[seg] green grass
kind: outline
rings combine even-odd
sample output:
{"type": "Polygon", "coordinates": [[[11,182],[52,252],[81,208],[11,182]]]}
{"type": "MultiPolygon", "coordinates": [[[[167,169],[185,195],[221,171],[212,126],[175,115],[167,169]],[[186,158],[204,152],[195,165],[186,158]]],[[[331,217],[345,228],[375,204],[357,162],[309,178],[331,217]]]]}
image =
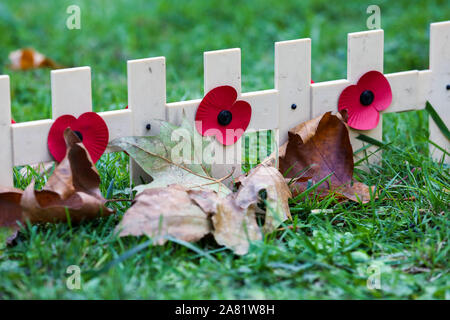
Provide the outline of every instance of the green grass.
{"type": "MultiPolygon", "coordinates": [[[[0,248],[0,299],[47,298],[107,298],[192,299],[224,298],[321,299],[326,298],[449,299],[449,168],[430,160],[427,153],[428,117],[424,111],[384,116],[384,141],[392,142],[383,151],[383,162],[367,171],[356,170],[357,179],[381,189],[383,195],[367,204],[337,203],[332,197],[322,200],[303,198],[292,205],[294,231],[288,229],[266,237],[263,242],[252,245],[249,255],[238,257],[216,245],[211,238],[195,244],[197,251],[171,241],[163,247],[147,247],[145,237],[118,239],[112,232],[126,208],[126,203],[114,204],[119,215],[71,227],[67,224],[26,226],[14,247],[0,248]],[[76,264],[82,268],[82,290],[67,290],[66,285],[66,267],[76,264]],[[381,269],[381,290],[367,290],[368,266],[378,264],[381,269]],[[311,214],[311,209],[332,209],[332,213],[311,214]]],[[[127,104],[126,85],[126,60],[163,55],[167,57],[167,74],[168,102],[201,97],[203,80],[202,51],[234,47],[242,47],[243,91],[273,88],[273,41],[312,37],[312,75],[316,82],[346,77],[346,33],[364,30],[367,17],[365,10],[369,4],[379,4],[382,12],[382,26],[385,30],[385,73],[428,68],[429,23],[450,19],[450,8],[446,1],[373,1],[369,2],[297,1],[81,1],[9,1],[0,5],[0,72],[11,75],[12,109],[16,122],[50,118],[50,71],[13,72],[6,68],[8,52],[29,45],[67,66],[92,66],[94,111],[121,109],[127,104]],[[69,4],[79,4],[82,11],[82,30],[65,29],[66,9],[69,4]]],[[[104,194],[113,183],[112,197],[119,198],[129,195],[127,159],[123,153],[103,156],[98,166],[102,179],[101,189],[104,194]]],[[[32,178],[22,178],[16,173],[16,186],[24,188],[32,178]]],[[[42,185],[46,179],[40,177],[37,185],[42,185]]]]}

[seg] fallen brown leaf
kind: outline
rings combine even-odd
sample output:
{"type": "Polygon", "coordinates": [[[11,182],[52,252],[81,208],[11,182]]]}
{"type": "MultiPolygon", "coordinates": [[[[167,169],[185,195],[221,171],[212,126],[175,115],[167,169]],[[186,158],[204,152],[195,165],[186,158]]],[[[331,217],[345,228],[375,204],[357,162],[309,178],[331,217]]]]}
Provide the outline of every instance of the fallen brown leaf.
{"type": "Polygon", "coordinates": [[[217,205],[219,200],[219,196],[217,192],[211,190],[203,189],[204,190],[198,189],[191,189],[187,191],[191,200],[199,206],[206,214],[211,215],[217,213],[217,205]]]}
{"type": "Polygon", "coordinates": [[[10,68],[14,70],[27,70],[48,67],[52,69],[58,69],[63,67],[56,63],[51,59],[47,58],[46,56],[39,52],[31,48],[23,48],[25,49],[20,49],[13,51],[9,54],[10,68]]]}
{"type": "Polygon", "coordinates": [[[21,197],[23,191],[15,188],[0,187],[0,228],[5,228],[9,229],[8,234],[7,243],[10,244],[17,236],[19,228],[18,222],[23,222],[22,211],[20,204],[21,197]]]}
{"type": "Polygon", "coordinates": [[[155,244],[161,245],[167,242],[167,236],[171,236],[175,238],[190,242],[199,240],[211,232],[211,223],[206,213],[190,199],[187,189],[179,185],[172,185],[168,187],[146,189],[136,196],[132,206],[125,214],[122,220],[116,229],[120,236],[135,236],[146,235],[153,238],[155,244]]]}
{"type": "Polygon", "coordinates": [[[63,133],[68,147],[66,156],[56,168],[54,172],[42,190],[38,191],[34,189],[34,182],[29,185],[25,190],[21,199],[21,203],[24,218],[33,223],[58,222],[66,221],[69,214],[71,222],[79,222],[84,219],[92,219],[102,216],[110,215],[114,212],[105,206],[106,201],[101,194],[99,188],[100,178],[96,169],[87,151],[77,136],[69,128],[63,133]]]}
{"type": "Polygon", "coordinates": [[[252,169],[246,176],[239,176],[236,181],[239,187],[235,197],[236,204],[242,208],[245,209],[252,205],[255,205],[263,201],[266,205],[264,231],[266,233],[272,232],[278,228],[280,224],[291,217],[288,201],[292,196],[291,192],[284,178],[278,170],[274,167],[265,163],[263,163],[252,169]],[[261,199],[261,191],[263,196],[261,199]]]}
{"type": "Polygon", "coordinates": [[[308,187],[308,183],[314,184],[331,174],[330,178],[319,186],[316,191],[320,197],[326,196],[331,190],[344,198],[356,201],[368,202],[370,198],[369,187],[353,179],[354,164],[353,159],[353,151],[351,146],[347,128],[340,118],[328,112],[323,115],[298,125],[289,131],[289,141],[279,148],[279,170],[283,173],[287,173],[287,177],[295,179],[290,186],[294,196],[304,192],[308,187]],[[309,177],[307,182],[304,177],[309,177]]]}
{"type": "Polygon", "coordinates": [[[252,204],[245,208],[240,207],[236,202],[235,195],[230,193],[227,197],[219,199],[217,206],[217,212],[212,217],[214,229],[213,233],[214,237],[218,244],[223,245],[231,249],[238,255],[243,255],[247,253],[250,245],[250,241],[262,240],[262,234],[255,217],[256,204],[252,204]]]}

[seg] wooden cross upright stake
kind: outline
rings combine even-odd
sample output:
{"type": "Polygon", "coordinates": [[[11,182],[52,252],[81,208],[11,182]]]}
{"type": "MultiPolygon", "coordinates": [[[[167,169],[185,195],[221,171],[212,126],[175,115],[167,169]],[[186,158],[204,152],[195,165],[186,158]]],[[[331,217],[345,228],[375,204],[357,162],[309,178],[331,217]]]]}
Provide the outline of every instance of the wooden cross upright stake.
{"type": "MultiPolygon", "coordinates": [[[[358,32],[348,34],[347,63],[347,80],[352,84],[356,84],[360,77],[366,73],[366,72],[374,70],[383,73],[384,41],[384,30],[374,30],[372,31],[358,32]]],[[[353,149],[354,152],[364,146],[363,142],[355,138],[361,133],[371,137],[380,141],[382,140],[382,115],[380,115],[380,120],[376,128],[366,131],[362,131],[351,129],[349,133],[353,149]]],[[[380,155],[376,156],[370,156],[369,160],[371,163],[380,161],[380,155]]],[[[368,156],[372,152],[376,151],[377,147],[371,147],[367,149],[368,156]]],[[[355,156],[357,161],[362,156],[358,154],[355,156]]]]}
{"type": "MultiPolygon", "coordinates": [[[[233,49],[204,52],[204,96],[211,90],[217,87],[226,85],[231,86],[237,91],[237,99],[241,99],[241,57],[240,48],[233,49]]],[[[217,164],[212,165],[212,176],[218,178],[228,175],[234,169],[233,177],[235,177],[241,174],[242,152],[242,137],[235,144],[227,146],[223,146],[214,139],[212,143],[214,143],[214,151],[217,152],[216,156],[217,164]]]]}
{"type": "MultiPolygon", "coordinates": [[[[128,61],[127,66],[128,92],[128,108],[131,113],[132,123],[132,136],[150,136],[159,134],[160,120],[166,120],[166,78],[165,57],[156,57],[150,58],[128,61]]],[[[143,182],[147,183],[151,181],[150,177],[134,160],[130,160],[130,173],[133,181],[137,185],[143,182]]]]}
{"type": "MultiPolygon", "coordinates": [[[[429,101],[443,121],[448,127],[450,123],[450,21],[435,23],[431,24],[430,31],[430,52],[431,90],[429,93],[429,101]]],[[[450,152],[450,145],[449,141],[443,134],[430,116],[429,121],[430,140],[446,150],[447,153],[450,152]]],[[[440,161],[444,153],[430,143],[430,152],[432,156],[436,161],[440,161]]],[[[445,163],[450,164],[450,157],[447,155],[445,159],[445,163]]]]}
{"type": "Polygon", "coordinates": [[[13,186],[13,144],[11,130],[11,117],[10,94],[10,87],[9,76],[5,75],[0,75],[0,143],[2,147],[2,152],[0,152],[0,164],[2,168],[0,172],[0,185],[5,186],[13,186]]]}
{"type": "Polygon", "coordinates": [[[311,39],[300,39],[296,40],[277,42],[275,45],[275,89],[278,90],[279,97],[278,101],[279,113],[279,144],[280,146],[288,140],[288,131],[292,128],[301,123],[310,119],[311,114],[310,101],[311,63],[311,39]]]}

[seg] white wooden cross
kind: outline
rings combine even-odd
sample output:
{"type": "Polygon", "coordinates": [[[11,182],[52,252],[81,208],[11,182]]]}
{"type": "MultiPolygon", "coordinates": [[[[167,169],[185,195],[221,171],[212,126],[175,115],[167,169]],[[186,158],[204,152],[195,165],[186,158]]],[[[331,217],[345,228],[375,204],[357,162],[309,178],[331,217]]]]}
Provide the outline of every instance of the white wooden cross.
{"type": "Polygon", "coordinates": [[[311,114],[310,95],[311,71],[311,39],[301,39],[297,40],[277,42],[275,45],[275,88],[278,92],[279,96],[278,100],[279,116],[279,146],[287,141],[288,137],[288,131],[295,126],[305,121],[310,119],[311,114]]]}
{"type": "MultiPolygon", "coordinates": [[[[238,100],[248,101],[252,108],[252,117],[247,131],[258,130],[269,130],[278,128],[278,115],[277,100],[278,96],[276,90],[268,90],[245,93],[241,93],[241,53],[239,48],[206,52],[204,54],[204,94],[219,86],[226,85],[232,86],[238,93],[238,100]]],[[[142,84],[142,79],[132,80],[137,72],[144,69],[142,65],[145,61],[147,68],[151,68],[153,72],[144,76],[148,79],[146,98],[141,100],[149,114],[145,116],[139,116],[135,119],[165,119],[174,124],[181,124],[183,110],[194,127],[195,113],[202,99],[170,103],[166,103],[165,81],[165,67],[155,68],[164,64],[164,58],[156,58],[137,61],[130,61],[128,71],[129,83],[142,84]],[[164,81],[164,90],[157,89],[155,94],[151,88],[157,86],[164,81]],[[136,64],[136,71],[130,71],[132,64],[136,64]]],[[[232,146],[223,146],[214,140],[216,151],[222,149],[224,162],[212,165],[212,176],[219,178],[225,176],[230,173],[233,167],[235,168],[233,178],[241,174],[242,152],[242,137],[232,146]]],[[[133,92],[129,92],[129,97],[144,90],[140,87],[133,92]]],[[[130,108],[134,110],[133,101],[129,101],[130,108]]],[[[139,127],[145,127],[143,122],[139,127]]],[[[147,134],[156,134],[155,131],[147,134]]],[[[140,132],[142,136],[146,132],[140,132]]]]}
{"type": "MultiPolygon", "coordinates": [[[[337,111],[338,97],[347,85],[355,84],[364,73],[373,70],[383,72],[383,30],[376,30],[348,34],[347,79],[310,84],[311,76],[311,39],[302,39],[275,43],[275,89],[242,93],[241,86],[241,49],[218,50],[204,53],[204,94],[217,86],[232,85],[238,93],[238,99],[248,101],[252,108],[252,117],[247,131],[276,130],[279,134],[278,145],[287,141],[288,130],[300,123],[329,111],[337,111]]],[[[8,76],[0,76],[0,141],[2,148],[0,155],[0,185],[13,186],[13,166],[17,166],[52,161],[47,146],[47,136],[54,119],[64,114],[80,115],[92,110],[91,71],[90,67],[82,67],[51,71],[52,119],[38,120],[11,125],[10,85],[8,76]]],[[[170,103],[166,102],[166,73],[164,57],[128,61],[128,109],[100,112],[109,129],[110,140],[120,137],[154,135],[159,133],[160,120],[166,120],[174,124],[181,123],[183,109],[194,125],[195,114],[201,99],[170,103]]],[[[399,72],[385,75],[391,85],[393,96],[391,106],[382,113],[423,109],[428,99],[447,125],[450,123],[450,90],[446,88],[450,83],[450,21],[431,24],[430,39],[430,70],[399,72]]],[[[225,147],[215,142],[227,160],[227,164],[212,165],[215,178],[225,176],[235,167],[234,177],[240,173],[242,138],[234,145],[225,147]]],[[[360,149],[364,144],[355,138],[360,132],[378,140],[382,140],[382,120],[376,128],[368,131],[351,130],[350,135],[354,151],[360,149]]],[[[449,142],[430,118],[430,140],[449,151],[449,142]]],[[[144,181],[149,178],[138,165],[131,163],[131,174],[135,183],[140,183],[143,176],[144,181]]],[[[441,151],[430,146],[433,157],[438,160],[443,156],[441,151]]],[[[377,157],[371,156],[370,161],[378,161],[377,157]]],[[[255,145],[256,140],[249,143],[255,145]]],[[[445,161],[449,163],[448,155],[445,161]]]]}
{"type": "MultiPolygon", "coordinates": [[[[430,59],[435,61],[438,70],[442,70],[438,75],[434,76],[432,70],[426,70],[422,71],[414,70],[394,73],[385,75],[390,84],[393,96],[392,104],[383,113],[400,112],[423,109],[428,98],[433,99],[433,92],[429,89],[438,87],[438,83],[430,83],[431,79],[435,81],[446,82],[441,78],[448,77],[450,66],[449,58],[450,46],[449,36],[444,42],[445,33],[444,29],[449,32],[449,22],[431,24],[431,38],[435,40],[430,42],[430,59]],[[435,49],[433,43],[445,43],[446,48],[435,49]]],[[[339,96],[346,87],[357,82],[364,73],[373,70],[383,72],[383,29],[363,32],[351,33],[348,36],[347,65],[347,79],[311,84],[311,119],[325,112],[336,110],[339,96]]],[[[351,129],[349,133],[354,151],[359,150],[365,143],[355,138],[361,133],[382,141],[382,116],[380,122],[376,128],[366,131],[362,131],[351,129]]],[[[449,113],[444,113],[444,105],[449,106],[449,94],[441,91],[434,99],[444,101],[439,104],[440,115],[444,118],[444,122],[449,123],[449,113]]],[[[431,119],[430,126],[431,137],[435,138],[438,144],[448,146],[448,142],[437,128],[431,119]]],[[[369,162],[377,162],[379,157],[370,156],[369,162]]],[[[377,149],[371,146],[367,152],[373,152],[377,149]]],[[[355,159],[361,158],[356,154],[355,159]]]]}
{"type": "MultiPolygon", "coordinates": [[[[312,110],[311,119],[329,111],[337,111],[338,100],[341,93],[346,87],[352,84],[356,84],[360,77],[367,72],[374,70],[383,73],[384,39],[384,34],[382,29],[348,34],[347,59],[347,79],[311,84],[311,108],[312,110]]],[[[380,121],[377,127],[371,130],[362,131],[351,129],[349,131],[350,138],[354,152],[363,147],[363,142],[355,138],[361,133],[374,138],[378,140],[382,140],[382,120],[380,116],[380,121]]],[[[376,157],[370,156],[369,161],[377,161],[376,157]]],[[[373,152],[377,148],[371,147],[367,152],[373,152]]],[[[355,156],[356,160],[360,157],[355,156]]]]}
{"type": "MultiPolygon", "coordinates": [[[[429,91],[428,93],[429,101],[446,125],[450,127],[450,87],[446,87],[450,85],[450,21],[431,24],[430,31],[430,66],[431,73],[429,91]]],[[[450,152],[450,142],[442,133],[430,116],[429,121],[430,140],[443,148],[447,153],[450,152]]],[[[439,161],[444,153],[430,144],[430,150],[431,154],[436,161],[439,161]]],[[[446,155],[445,163],[450,164],[450,156],[446,155]]]]}
{"type": "Polygon", "coordinates": [[[0,185],[5,186],[13,186],[13,162],[12,158],[13,152],[13,144],[11,130],[11,116],[10,93],[10,87],[9,76],[5,75],[1,75],[0,78],[0,143],[2,147],[2,151],[0,153],[0,185]]]}

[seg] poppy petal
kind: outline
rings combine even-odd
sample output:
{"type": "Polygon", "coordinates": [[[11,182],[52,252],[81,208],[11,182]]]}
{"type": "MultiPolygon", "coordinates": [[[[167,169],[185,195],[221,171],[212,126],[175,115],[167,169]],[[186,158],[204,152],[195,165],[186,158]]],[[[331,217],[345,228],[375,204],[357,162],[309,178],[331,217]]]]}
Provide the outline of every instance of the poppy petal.
{"type": "Polygon", "coordinates": [[[384,110],[388,108],[392,101],[392,91],[389,82],[383,74],[377,71],[369,71],[363,75],[360,79],[357,84],[361,91],[368,90],[372,91],[374,95],[374,100],[371,105],[377,110],[380,111],[384,110]]]}
{"type": "Polygon", "coordinates": [[[374,129],[378,125],[380,117],[379,113],[374,107],[370,106],[365,107],[348,109],[348,117],[347,124],[352,128],[359,130],[367,130],[374,129]]]}
{"type": "Polygon", "coordinates": [[[206,136],[211,135],[213,134],[207,134],[207,130],[209,133],[209,130],[213,128],[217,128],[219,124],[218,123],[217,117],[221,110],[217,109],[209,109],[203,105],[201,103],[199,107],[198,107],[195,119],[195,122],[197,130],[201,135],[206,136]]]}
{"type": "Polygon", "coordinates": [[[359,100],[360,92],[359,88],[355,85],[350,85],[344,89],[339,97],[338,104],[338,111],[341,111],[345,109],[349,111],[352,109],[360,107],[361,105],[359,100]]]}
{"type": "Polygon", "coordinates": [[[102,118],[97,114],[93,112],[88,112],[83,114],[77,119],[71,115],[64,115],[56,119],[49,131],[48,140],[48,147],[50,152],[56,161],[61,162],[65,156],[66,152],[66,146],[63,134],[65,129],[68,127],[75,131],[79,131],[82,136],[82,141],[89,153],[93,162],[97,162],[106,149],[109,139],[108,127],[102,118]]]}
{"type": "Polygon", "coordinates": [[[228,110],[231,108],[237,97],[237,92],[233,87],[229,86],[220,86],[209,91],[203,99],[197,109],[195,119],[197,131],[203,136],[208,135],[213,135],[210,129],[217,128],[218,124],[217,117],[220,111],[224,110],[228,110]]]}
{"type": "Polygon", "coordinates": [[[109,133],[108,128],[104,120],[96,113],[92,112],[88,112],[81,115],[75,122],[72,129],[80,132],[83,138],[82,142],[88,151],[94,163],[98,161],[105,151],[108,144],[109,138],[109,133]]]}
{"type": "Polygon", "coordinates": [[[230,109],[232,105],[233,105],[237,98],[237,91],[233,87],[229,86],[219,86],[209,91],[203,99],[201,104],[205,104],[208,108],[214,108],[222,110],[225,109],[230,109]]]}
{"type": "Polygon", "coordinates": [[[65,129],[68,127],[72,127],[72,125],[76,119],[73,115],[64,115],[57,118],[54,122],[50,129],[48,136],[48,142],[47,142],[49,150],[53,157],[57,162],[61,162],[65,156],[66,152],[66,145],[63,134],[65,129]]]}
{"type": "Polygon", "coordinates": [[[232,113],[232,120],[227,127],[226,135],[224,141],[223,145],[230,145],[236,143],[246,130],[250,122],[252,113],[252,109],[249,103],[245,101],[239,100],[235,102],[235,103],[230,110],[232,113]]]}
{"type": "Polygon", "coordinates": [[[195,118],[196,128],[199,133],[204,136],[215,136],[220,143],[226,145],[232,145],[240,138],[247,128],[251,118],[251,107],[246,101],[236,101],[237,97],[237,92],[232,86],[220,86],[209,91],[201,102],[197,110],[195,118]],[[218,114],[225,109],[232,113],[232,119],[230,123],[224,126],[219,124],[218,119],[218,114]]]}

